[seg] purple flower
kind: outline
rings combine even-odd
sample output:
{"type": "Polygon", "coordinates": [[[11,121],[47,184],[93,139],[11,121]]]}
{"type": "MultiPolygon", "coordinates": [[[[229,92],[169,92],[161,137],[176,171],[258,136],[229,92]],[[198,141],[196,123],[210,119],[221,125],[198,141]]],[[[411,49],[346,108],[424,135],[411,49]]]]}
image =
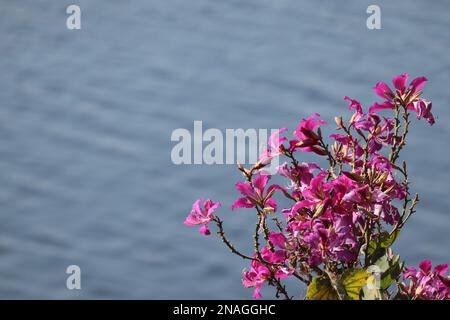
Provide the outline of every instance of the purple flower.
{"type": "Polygon", "coordinates": [[[210,235],[210,231],[208,227],[209,222],[214,218],[213,214],[217,208],[221,205],[219,202],[214,203],[209,199],[206,200],[203,205],[203,210],[201,207],[202,197],[201,199],[196,200],[192,206],[192,210],[187,217],[183,223],[188,226],[193,226],[202,225],[199,230],[200,233],[204,235],[210,235]]]}
{"type": "Polygon", "coordinates": [[[317,112],[310,117],[302,120],[295,130],[294,135],[300,140],[294,140],[290,141],[290,148],[292,151],[299,150],[306,152],[313,152],[320,155],[326,155],[326,153],[323,149],[319,147],[319,141],[321,137],[320,127],[317,132],[313,131],[321,124],[325,124],[327,122],[324,120],[316,120],[316,118],[320,116],[317,112]]]}
{"type": "Polygon", "coordinates": [[[253,180],[253,185],[248,182],[238,182],[236,185],[236,189],[244,196],[236,200],[233,204],[231,208],[233,210],[237,208],[252,208],[258,206],[258,205],[263,208],[269,207],[276,211],[277,207],[276,201],[270,197],[272,197],[275,191],[275,190],[279,188],[277,185],[273,185],[269,186],[266,193],[264,192],[267,184],[271,176],[265,175],[260,175],[253,180]]]}
{"type": "Polygon", "coordinates": [[[410,109],[415,111],[418,119],[424,118],[432,126],[435,122],[434,116],[431,112],[432,104],[430,101],[424,100],[420,99],[422,100],[415,101],[410,108],[410,109]]]}
{"type": "Polygon", "coordinates": [[[287,141],[287,137],[280,137],[280,133],[287,131],[287,128],[283,128],[271,134],[269,138],[268,148],[263,150],[263,151],[258,161],[262,163],[262,164],[266,164],[270,163],[271,159],[278,156],[282,154],[281,147],[284,142],[287,141]]]}
{"type": "MultiPolygon", "coordinates": [[[[285,250],[275,250],[273,253],[268,247],[264,247],[261,251],[262,258],[269,264],[269,266],[257,260],[252,260],[249,272],[244,270],[242,282],[243,286],[247,288],[254,288],[253,298],[257,299],[262,297],[260,291],[263,284],[269,280],[273,274],[276,279],[283,279],[288,277],[294,273],[294,269],[284,266],[286,259],[286,254],[285,250]]],[[[258,256],[254,255],[254,259],[258,256]]]]}
{"type": "Polygon", "coordinates": [[[419,265],[419,270],[413,267],[405,268],[403,275],[404,282],[400,285],[400,294],[408,299],[419,300],[446,300],[450,299],[450,277],[444,277],[448,269],[448,264],[441,264],[432,269],[432,263],[428,260],[424,260],[419,265]]]}
{"type": "Polygon", "coordinates": [[[357,113],[361,114],[363,113],[361,103],[359,101],[349,98],[351,97],[345,96],[344,99],[345,100],[350,102],[349,105],[348,109],[350,110],[355,109],[357,113]]]}
{"type": "Polygon", "coordinates": [[[406,89],[406,84],[408,77],[407,73],[394,77],[392,82],[396,90],[394,92],[385,82],[378,82],[374,88],[375,93],[386,100],[382,104],[375,103],[369,110],[369,114],[379,110],[388,109],[395,109],[395,107],[400,102],[405,105],[408,109],[416,112],[418,119],[423,117],[431,126],[436,122],[431,112],[431,103],[420,98],[421,90],[427,81],[427,77],[418,77],[413,80],[406,89]]]}

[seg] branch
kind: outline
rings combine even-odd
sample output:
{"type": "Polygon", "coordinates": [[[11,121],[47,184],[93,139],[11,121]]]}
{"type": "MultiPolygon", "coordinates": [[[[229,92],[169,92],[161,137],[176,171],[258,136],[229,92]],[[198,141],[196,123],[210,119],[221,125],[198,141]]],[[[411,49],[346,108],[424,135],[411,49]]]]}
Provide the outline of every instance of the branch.
{"type": "Polygon", "coordinates": [[[225,235],[225,233],[223,227],[223,221],[217,216],[216,215],[213,219],[219,229],[218,234],[227,247],[231,250],[231,252],[239,256],[244,259],[251,260],[258,260],[254,258],[241,253],[241,252],[236,249],[233,244],[229,241],[225,235]]]}

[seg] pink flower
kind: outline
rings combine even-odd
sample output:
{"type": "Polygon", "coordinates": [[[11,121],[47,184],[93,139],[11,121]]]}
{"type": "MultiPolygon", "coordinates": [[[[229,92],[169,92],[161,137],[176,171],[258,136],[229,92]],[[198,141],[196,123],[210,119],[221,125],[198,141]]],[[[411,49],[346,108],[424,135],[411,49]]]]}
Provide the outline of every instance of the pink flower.
{"type": "Polygon", "coordinates": [[[237,208],[252,208],[258,206],[258,205],[263,208],[269,207],[276,211],[277,207],[276,201],[272,197],[276,189],[280,189],[277,185],[273,185],[269,186],[266,193],[264,192],[266,185],[270,178],[270,176],[266,175],[260,175],[255,178],[253,182],[253,186],[248,182],[240,182],[236,183],[236,189],[244,196],[236,200],[233,204],[231,208],[233,210],[237,208]]]}
{"type": "Polygon", "coordinates": [[[400,285],[400,294],[410,299],[419,300],[446,300],[450,299],[450,277],[444,277],[448,269],[448,264],[441,264],[432,269],[432,263],[428,260],[424,260],[419,265],[419,270],[413,267],[405,268],[403,275],[404,282],[400,285]]]}
{"type": "Polygon", "coordinates": [[[425,84],[428,78],[422,77],[418,77],[411,81],[411,82],[407,89],[405,86],[409,76],[407,73],[405,73],[394,77],[392,81],[396,90],[395,94],[391,89],[386,83],[382,82],[378,82],[374,88],[375,93],[386,100],[391,103],[395,96],[402,96],[407,93],[412,96],[420,92],[420,91],[425,84]]]}
{"type": "Polygon", "coordinates": [[[435,124],[435,120],[433,115],[431,112],[432,104],[430,101],[424,100],[420,99],[422,100],[415,101],[412,106],[411,109],[415,111],[418,119],[424,118],[431,125],[435,124]]]}
{"type": "Polygon", "coordinates": [[[435,121],[434,117],[431,112],[431,103],[420,98],[420,92],[428,79],[425,77],[418,77],[411,81],[411,82],[406,89],[406,82],[408,78],[408,74],[407,73],[394,77],[392,82],[396,90],[394,92],[385,82],[378,82],[374,88],[375,93],[386,100],[382,104],[375,103],[369,110],[369,114],[379,110],[388,109],[395,109],[395,106],[398,105],[398,101],[402,101],[406,104],[408,109],[416,112],[418,119],[422,118],[426,119],[429,124],[433,125],[435,121]]]}
{"type": "Polygon", "coordinates": [[[297,127],[293,134],[300,140],[294,140],[290,141],[290,148],[293,152],[298,149],[305,152],[313,152],[320,155],[326,155],[326,153],[323,149],[319,147],[319,141],[321,137],[320,127],[317,132],[313,130],[321,124],[325,124],[327,122],[324,120],[314,120],[320,116],[317,112],[307,119],[303,119],[297,127]]]}
{"type": "Polygon", "coordinates": [[[333,150],[336,156],[336,158],[340,160],[345,163],[351,163],[354,157],[357,165],[362,161],[358,160],[364,153],[364,149],[360,145],[358,141],[352,137],[347,136],[349,135],[336,134],[332,134],[329,136],[337,141],[333,146],[333,150]],[[352,151],[355,150],[355,152],[352,151]]]}
{"type": "Polygon", "coordinates": [[[258,299],[262,297],[260,291],[262,286],[267,280],[270,276],[270,271],[261,263],[257,261],[252,261],[250,271],[245,271],[244,269],[242,283],[244,287],[249,288],[254,288],[253,298],[258,299]]]}
{"type": "Polygon", "coordinates": [[[348,109],[350,110],[355,109],[357,113],[361,114],[363,113],[361,103],[359,101],[349,98],[351,97],[345,96],[344,99],[345,100],[350,102],[348,109]]]}
{"type": "MultiPolygon", "coordinates": [[[[394,127],[394,119],[390,118],[383,117],[383,122],[379,115],[375,113],[370,113],[368,114],[360,114],[356,117],[357,116],[352,117],[351,124],[355,129],[368,132],[369,146],[369,152],[372,154],[380,150],[383,145],[392,144],[394,135],[393,131],[394,127]]],[[[347,136],[338,135],[334,134],[332,137],[339,141],[338,137],[341,136],[340,140],[347,139],[345,143],[348,149],[349,144],[356,146],[358,154],[362,154],[363,150],[357,142],[348,140],[351,139],[347,136]]]]}
{"type": "Polygon", "coordinates": [[[350,215],[345,216],[337,215],[331,218],[310,219],[306,217],[304,222],[300,223],[297,222],[291,223],[290,228],[296,229],[297,238],[301,247],[308,249],[302,252],[303,258],[311,266],[317,266],[326,261],[334,261],[353,262],[357,257],[357,245],[356,238],[352,232],[353,228],[353,223],[350,215]]]}
{"type": "Polygon", "coordinates": [[[392,81],[394,86],[398,91],[400,94],[404,94],[405,92],[405,85],[408,78],[408,74],[407,73],[403,73],[405,74],[399,75],[394,77],[392,81]]]}
{"type": "Polygon", "coordinates": [[[269,239],[274,246],[277,247],[284,249],[285,249],[287,240],[284,234],[280,232],[277,233],[273,232],[269,235],[269,239]]]}
{"type": "MultiPolygon", "coordinates": [[[[267,247],[264,247],[261,251],[262,258],[267,262],[272,270],[270,270],[266,264],[256,260],[252,260],[249,272],[244,270],[242,282],[243,286],[247,288],[254,288],[253,298],[258,299],[262,297],[260,292],[262,285],[270,279],[273,272],[275,279],[283,279],[288,277],[293,274],[294,270],[283,265],[286,260],[286,254],[284,250],[277,250],[273,252],[267,247]]],[[[253,257],[256,258],[256,253],[253,257]]]]}
{"type": "Polygon", "coordinates": [[[188,226],[193,226],[202,225],[199,230],[200,233],[204,235],[210,235],[210,231],[208,227],[209,222],[214,218],[213,214],[217,208],[221,205],[219,202],[214,203],[209,199],[206,200],[203,205],[203,209],[202,210],[201,205],[202,198],[196,200],[192,206],[192,210],[187,217],[183,223],[188,226]]]}
{"type": "Polygon", "coordinates": [[[278,156],[282,154],[281,148],[280,148],[285,141],[287,141],[287,137],[280,137],[280,134],[285,131],[287,131],[287,128],[283,128],[271,134],[269,138],[268,148],[263,150],[263,151],[259,159],[259,160],[262,164],[266,164],[270,163],[271,159],[278,156]]]}
{"type": "Polygon", "coordinates": [[[328,174],[325,172],[320,172],[316,177],[312,178],[308,187],[304,189],[302,193],[305,199],[318,203],[323,203],[321,204],[329,203],[329,191],[331,186],[323,181],[328,174]]]}
{"type": "Polygon", "coordinates": [[[382,82],[378,82],[375,86],[374,89],[375,93],[381,97],[388,101],[392,101],[395,96],[395,95],[388,85],[386,83],[382,82]]]}
{"type": "Polygon", "coordinates": [[[311,179],[313,179],[313,171],[318,170],[325,171],[319,167],[316,163],[309,163],[303,162],[297,165],[289,167],[287,163],[284,163],[278,167],[277,173],[282,176],[288,178],[294,185],[302,190],[308,186],[309,186],[311,179]]]}

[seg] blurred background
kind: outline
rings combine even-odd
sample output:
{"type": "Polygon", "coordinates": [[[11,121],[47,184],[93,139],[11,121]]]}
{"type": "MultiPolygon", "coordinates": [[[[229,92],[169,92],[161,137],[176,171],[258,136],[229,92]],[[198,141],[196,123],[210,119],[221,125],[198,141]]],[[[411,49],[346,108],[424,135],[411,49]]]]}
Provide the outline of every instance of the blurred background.
{"type": "MultiPolygon", "coordinates": [[[[171,161],[171,132],[177,128],[193,129],[193,120],[202,120],[204,128],[294,128],[301,119],[317,112],[327,119],[346,111],[345,94],[368,104],[378,99],[371,89],[377,81],[389,82],[394,75],[405,72],[430,78],[424,94],[432,100],[437,122],[431,129],[424,121],[414,122],[404,157],[408,160],[414,190],[422,194],[418,211],[396,244],[396,249],[407,263],[413,265],[428,257],[433,263],[450,262],[450,199],[449,102],[450,0],[425,1],[411,0],[384,1],[212,0],[57,1],[43,0],[16,1],[0,0],[0,298],[28,298],[223,299],[251,298],[252,290],[241,287],[241,271],[248,263],[229,253],[215,237],[206,238],[182,223],[195,199],[201,196],[222,201],[221,216],[225,219],[229,237],[244,251],[250,252],[254,215],[250,210],[230,211],[229,206],[239,196],[233,185],[241,176],[233,165],[174,165],[171,161]],[[72,264],[80,265],[82,290],[67,290],[65,269],[72,264]],[[77,3],[81,8],[81,30],[67,30],[66,6],[77,3]],[[371,3],[381,6],[382,30],[368,30],[366,9],[371,3]]],[[[273,298],[271,290],[262,292],[266,298],[273,298]]],[[[300,296],[303,287],[291,293],[300,296]]]]}

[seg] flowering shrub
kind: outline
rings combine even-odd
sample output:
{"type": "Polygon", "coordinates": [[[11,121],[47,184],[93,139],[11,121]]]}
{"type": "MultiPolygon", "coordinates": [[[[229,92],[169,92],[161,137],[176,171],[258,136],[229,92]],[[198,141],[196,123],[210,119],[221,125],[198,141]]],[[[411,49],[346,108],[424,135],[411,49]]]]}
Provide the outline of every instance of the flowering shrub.
{"type": "Polygon", "coordinates": [[[427,79],[420,76],[407,84],[408,74],[403,74],[393,78],[393,88],[381,81],[373,89],[384,101],[376,103],[365,112],[358,101],[345,97],[353,114],[347,122],[341,117],[336,117],[337,133],[330,135],[331,145],[325,142],[320,126],[327,122],[317,114],[302,120],[294,131],[292,140],[285,136],[287,129],[283,128],[270,137],[268,146],[254,166],[250,168],[238,167],[247,181],[236,183],[236,189],[242,195],[231,205],[231,209],[255,209],[257,220],[253,237],[254,253],[248,256],[234,247],[225,234],[222,220],[214,213],[220,204],[207,199],[201,208],[201,198],[195,202],[192,211],[185,220],[186,225],[199,226],[202,234],[209,235],[208,223],[214,223],[223,242],[233,253],[250,262],[250,270],[244,271],[242,283],[245,287],[254,289],[253,298],[260,298],[262,285],[274,286],[277,295],[291,300],[283,281],[290,276],[307,285],[306,299],[450,299],[450,277],[446,276],[447,265],[438,265],[432,270],[430,261],[421,262],[419,272],[414,268],[405,268],[398,255],[394,255],[391,247],[400,234],[407,221],[415,211],[420,196],[411,194],[406,163],[399,163],[399,154],[406,144],[412,114],[424,119],[432,126],[435,120],[431,110],[432,103],[422,98],[422,89],[427,79]],[[284,157],[287,161],[278,167],[276,174],[287,180],[288,187],[270,183],[271,176],[264,170],[274,157],[284,157]],[[298,162],[296,156],[302,152],[314,153],[325,160],[329,168],[323,168],[315,163],[298,162]],[[275,197],[276,193],[290,201],[290,206],[279,210],[275,197]],[[378,112],[385,109],[392,110],[393,117],[382,117],[378,112]]]}

